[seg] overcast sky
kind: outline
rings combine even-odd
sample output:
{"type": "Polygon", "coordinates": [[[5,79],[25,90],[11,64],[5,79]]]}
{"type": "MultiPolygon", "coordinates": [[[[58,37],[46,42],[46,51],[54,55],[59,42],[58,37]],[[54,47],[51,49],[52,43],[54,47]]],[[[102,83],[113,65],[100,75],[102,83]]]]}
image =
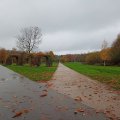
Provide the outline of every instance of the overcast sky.
{"type": "Polygon", "coordinates": [[[7,49],[12,49],[10,48],[16,47],[16,40],[15,36],[18,35],[21,28],[32,26],[37,26],[42,29],[43,37],[42,43],[39,46],[40,50],[43,51],[47,51],[51,50],[55,52],[57,54],[74,53],[78,53],[85,52],[93,50],[97,50],[101,48],[101,45],[104,39],[108,41],[109,45],[113,42],[116,37],[119,32],[120,34],[120,0],[0,0],[0,47],[3,47],[7,49]]]}

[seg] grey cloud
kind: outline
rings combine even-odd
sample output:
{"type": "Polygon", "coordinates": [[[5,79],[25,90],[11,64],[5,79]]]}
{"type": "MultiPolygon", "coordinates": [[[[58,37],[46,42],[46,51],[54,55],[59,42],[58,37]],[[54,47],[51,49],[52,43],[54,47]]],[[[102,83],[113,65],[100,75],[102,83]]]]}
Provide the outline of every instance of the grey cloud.
{"type": "Polygon", "coordinates": [[[43,33],[43,41],[41,45],[40,46],[40,50],[46,51],[49,50],[53,50],[57,52],[70,51],[81,50],[79,49],[86,51],[88,50],[99,49],[103,39],[107,39],[111,44],[112,42],[120,31],[120,15],[119,17],[120,9],[120,1],[118,0],[63,0],[0,0],[0,46],[3,47],[10,49],[15,46],[15,37],[19,32],[20,29],[25,27],[32,26],[37,26],[41,28],[43,33]]]}

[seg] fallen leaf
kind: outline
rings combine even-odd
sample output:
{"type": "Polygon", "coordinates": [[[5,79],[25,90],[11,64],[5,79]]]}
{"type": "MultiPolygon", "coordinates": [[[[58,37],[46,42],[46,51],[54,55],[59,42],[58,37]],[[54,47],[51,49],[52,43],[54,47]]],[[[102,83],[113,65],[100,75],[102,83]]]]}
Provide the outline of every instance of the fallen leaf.
{"type": "Polygon", "coordinates": [[[44,97],[47,96],[47,93],[42,93],[44,94],[40,95],[40,97],[44,97]]]}
{"type": "Polygon", "coordinates": [[[73,100],[78,101],[82,101],[81,97],[79,96],[78,96],[73,100]]]}
{"type": "MultiPolygon", "coordinates": [[[[28,109],[24,109],[20,111],[15,113],[15,114],[12,118],[18,117],[22,115],[24,113],[28,113],[30,111],[28,109]]],[[[14,109],[13,112],[15,111],[14,109]]]]}
{"type": "Polygon", "coordinates": [[[84,112],[84,110],[80,108],[78,110],[77,108],[74,112],[74,114],[76,114],[80,112],[84,112]]]}
{"type": "Polygon", "coordinates": [[[75,110],[78,112],[84,112],[84,110],[80,108],[80,109],[75,110]]]}
{"type": "Polygon", "coordinates": [[[18,117],[22,115],[23,113],[21,110],[20,112],[16,112],[14,116],[12,118],[18,117]]]}

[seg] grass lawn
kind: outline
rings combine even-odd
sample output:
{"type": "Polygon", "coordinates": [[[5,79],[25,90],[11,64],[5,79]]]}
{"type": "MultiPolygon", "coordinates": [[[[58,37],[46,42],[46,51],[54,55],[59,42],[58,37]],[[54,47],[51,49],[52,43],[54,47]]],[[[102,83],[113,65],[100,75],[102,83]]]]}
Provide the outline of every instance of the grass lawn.
{"type": "Polygon", "coordinates": [[[113,87],[113,88],[118,89],[120,90],[120,67],[110,66],[103,66],[87,65],[76,62],[72,63],[74,62],[71,62],[63,64],[70,68],[80,73],[90,77],[91,78],[95,80],[99,80],[98,81],[106,83],[113,87]]]}
{"type": "Polygon", "coordinates": [[[32,80],[37,81],[46,81],[50,80],[57,67],[57,63],[54,63],[52,67],[46,67],[45,64],[43,64],[39,67],[32,67],[28,65],[21,66],[15,65],[11,65],[5,66],[8,68],[16,72],[21,74],[22,75],[23,75],[32,80]]]}

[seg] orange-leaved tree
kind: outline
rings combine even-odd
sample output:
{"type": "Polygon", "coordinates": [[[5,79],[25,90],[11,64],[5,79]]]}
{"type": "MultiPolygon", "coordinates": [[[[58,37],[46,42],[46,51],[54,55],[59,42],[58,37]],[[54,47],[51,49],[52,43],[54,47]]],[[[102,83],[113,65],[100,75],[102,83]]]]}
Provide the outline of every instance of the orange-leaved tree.
{"type": "Polygon", "coordinates": [[[0,62],[3,64],[5,64],[8,57],[8,55],[7,51],[3,48],[1,49],[0,50],[0,62]]]}
{"type": "Polygon", "coordinates": [[[110,51],[111,53],[111,48],[108,48],[107,45],[108,45],[107,41],[104,40],[102,45],[102,49],[100,53],[100,57],[101,59],[104,63],[103,62],[104,66],[106,66],[106,62],[111,60],[110,51]]]}

